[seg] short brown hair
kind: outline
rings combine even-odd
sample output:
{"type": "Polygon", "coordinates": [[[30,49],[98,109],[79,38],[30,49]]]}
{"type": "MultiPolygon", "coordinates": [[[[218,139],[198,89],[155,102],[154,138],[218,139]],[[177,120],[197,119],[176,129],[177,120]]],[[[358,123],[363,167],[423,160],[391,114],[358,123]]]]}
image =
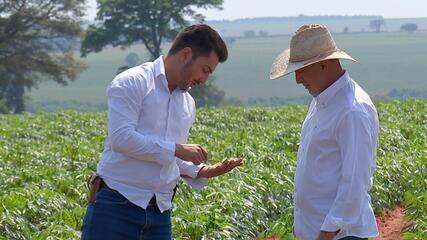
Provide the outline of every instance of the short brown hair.
{"type": "Polygon", "coordinates": [[[186,47],[190,47],[193,52],[192,58],[194,59],[200,56],[207,56],[213,51],[215,52],[218,58],[221,63],[226,61],[228,57],[228,51],[226,45],[218,33],[213,29],[209,26],[205,24],[198,24],[187,27],[178,34],[173,43],[168,53],[170,55],[174,54],[186,47]]]}

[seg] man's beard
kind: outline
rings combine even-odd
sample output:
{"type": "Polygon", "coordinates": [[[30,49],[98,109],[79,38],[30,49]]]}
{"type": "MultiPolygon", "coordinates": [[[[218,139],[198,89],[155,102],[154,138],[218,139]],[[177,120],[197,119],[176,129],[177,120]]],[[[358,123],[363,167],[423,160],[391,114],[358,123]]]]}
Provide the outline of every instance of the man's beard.
{"type": "Polygon", "coordinates": [[[182,78],[180,86],[179,85],[180,90],[188,92],[190,89],[191,91],[191,87],[186,87],[186,85],[190,80],[190,65],[191,65],[193,61],[191,59],[191,61],[184,65],[182,69],[181,74],[182,78]]]}

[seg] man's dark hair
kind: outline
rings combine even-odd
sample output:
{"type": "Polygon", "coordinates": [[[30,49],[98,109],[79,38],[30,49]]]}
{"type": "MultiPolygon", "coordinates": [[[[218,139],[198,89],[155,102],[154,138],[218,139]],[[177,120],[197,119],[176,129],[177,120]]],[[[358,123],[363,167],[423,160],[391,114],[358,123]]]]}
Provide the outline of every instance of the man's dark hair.
{"type": "Polygon", "coordinates": [[[190,47],[193,51],[192,58],[195,59],[200,56],[207,56],[213,51],[215,52],[218,58],[221,63],[226,61],[228,57],[228,51],[226,45],[218,33],[213,29],[209,26],[205,24],[198,24],[187,27],[178,34],[173,43],[168,53],[170,55],[174,54],[186,47],[190,47]]]}

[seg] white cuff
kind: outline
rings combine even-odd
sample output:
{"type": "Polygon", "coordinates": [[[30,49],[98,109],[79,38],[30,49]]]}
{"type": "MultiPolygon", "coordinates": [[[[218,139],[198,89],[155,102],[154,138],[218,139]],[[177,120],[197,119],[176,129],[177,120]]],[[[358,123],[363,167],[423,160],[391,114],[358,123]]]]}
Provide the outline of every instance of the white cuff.
{"type": "Polygon", "coordinates": [[[157,143],[160,147],[161,149],[160,158],[162,162],[161,164],[163,165],[167,165],[175,162],[175,143],[170,141],[158,141],[157,143]]]}
{"type": "Polygon", "coordinates": [[[196,165],[191,162],[185,161],[182,160],[178,158],[177,161],[181,161],[180,164],[180,173],[181,175],[185,175],[191,177],[192,179],[196,179],[201,168],[202,168],[207,165],[203,164],[196,165]]]}

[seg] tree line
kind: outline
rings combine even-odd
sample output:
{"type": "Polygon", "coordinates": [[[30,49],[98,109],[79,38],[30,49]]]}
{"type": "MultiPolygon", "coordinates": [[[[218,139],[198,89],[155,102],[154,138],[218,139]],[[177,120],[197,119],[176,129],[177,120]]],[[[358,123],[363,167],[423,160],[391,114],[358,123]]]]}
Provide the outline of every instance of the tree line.
{"type": "MultiPolygon", "coordinates": [[[[75,56],[75,52],[79,49],[81,57],[85,57],[89,54],[101,51],[107,46],[126,48],[134,44],[143,43],[150,55],[150,60],[157,58],[162,52],[162,43],[166,40],[172,40],[180,30],[189,24],[188,18],[199,22],[204,21],[204,16],[194,9],[222,9],[223,0],[129,0],[125,1],[117,0],[97,0],[97,12],[95,22],[84,29],[86,0],[0,0],[0,112],[7,113],[22,113],[25,109],[25,94],[33,89],[38,87],[41,82],[48,79],[64,86],[75,80],[80,73],[87,68],[84,62],[75,56]]],[[[225,93],[212,83],[202,91],[216,93],[214,97],[220,100],[225,93]]],[[[206,95],[195,89],[195,95],[204,97],[199,98],[198,104],[218,104],[214,101],[206,101],[206,95]]]]}

